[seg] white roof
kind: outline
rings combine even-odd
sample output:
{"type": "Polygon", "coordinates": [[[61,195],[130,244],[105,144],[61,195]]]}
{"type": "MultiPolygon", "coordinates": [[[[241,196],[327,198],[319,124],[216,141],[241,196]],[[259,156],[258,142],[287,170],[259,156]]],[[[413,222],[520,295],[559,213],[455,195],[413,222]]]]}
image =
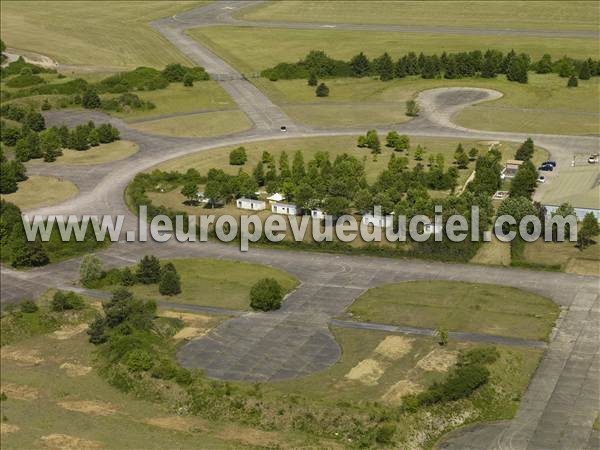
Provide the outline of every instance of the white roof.
{"type": "Polygon", "coordinates": [[[260,200],[245,198],[241,197],[243,198],[238,198],[237,201],[247,202],[260,203],[264,204],[265,202],[261,200],[260,200]]]}
{"type": "Polygon", "coordinates": [[[286,208],[297,208],[297,205],[292,204],[280,203],[276,203],[272,206],[286,208]]]}
{"type": "Polygon", "coordinates": [[[280,202],[285,199],[285,198],[286,197],[279,193],[275,193],[268,197],[267,198],[268,200],[276,202],[280,202]]]}

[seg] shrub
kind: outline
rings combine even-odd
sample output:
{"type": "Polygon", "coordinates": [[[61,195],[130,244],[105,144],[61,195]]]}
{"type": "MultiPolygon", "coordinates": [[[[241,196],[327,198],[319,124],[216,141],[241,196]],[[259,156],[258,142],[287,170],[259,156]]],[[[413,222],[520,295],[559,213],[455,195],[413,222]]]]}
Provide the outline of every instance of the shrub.
{"type": "Polygon", "coordinates": [[[26,313],[33,313],[38,312],[39,308],[35,302],[32,300],[28,299],[23,301],[20,304],[20,308],[21,312],[26,313]]]}
{"type": "Polygon", "coordinates": [[[10,78],[6,83],[6,87],[17,88],[22,88],[39,84],[47,83],[41,76],[30,74],[22,74],[15,77],[10,78]]]}
{"type": "Polygon", "coordinates": [[[130,370],[135,372],[142,371],[146,371],[151,369],[153,365],[153,358],[151,354],[144,350],[139,349],[128,352],[125,358],[125,363],[130,370]]]}
{"type": "Polygon", "coordinates": [[[265,278],[258,281],[252,288],[250,294],[250,304],[252,308],[256,310],[267,311],[279,309],[281,307],[281,303],[283,296],[282,288],[276,280],[272,278],[265,278]]]}
{"type": "Polygon", "coordinates": [[[161,276],[161,269],[159,259],[152,255],[147,255],[143,257],[138,266],[137,274],[136,276],[138,281],[143,284],[148,284],[159,283],[161,276]]]}
{"type": "Polygon", "coordinates": [[[101,107],[101,101],[98,95],[95,90],[91,89],[87,89],[82,96],[82,106],[87,109],[96,109],[101,107]]]}
{"type": "Polygon", "coordinates": [[[80,268],[80,280],[83,286],[90,286],[93,282],[101,279],[104,275],[102,267],[102,262],[98,257],[91,255],[86,255],[83,259],[80,268]]]}
{"type": "Polygon", "coordinates": [[[321,83],[316,89],[315,93],[317,97],[327,97],[329,94],[329,89],[326,85],[325,83],[321,83]]]}
{"type": "Polygon", "coordinates": [[[475,364],[479,364],[486,365],[494,363],[498,359],[500,355],[496,347],[492,346],[488,346],[484,347],[479,347],[466,351],[461,351],[458,358],[457,365],[462,366],[466,366],[475,364]]]}
{"type": "Polygon", "coordinates": [[[84,305],[83,299],[80,296],[73,292],[69,292],[57,291],[54,295],[50,303],[50,310],[57,312],[68,310],[78,310],[83,309],[84,305]]]}
{"type": "Polygon", "coordinates": [[[244,165],[247,160],[246,149],[242,146],[231,151],[229,157],[229,161],[230,165],[244,165]]]}
{"type": "Polygon", "coordinates": [[[122,270],[121,275],[121,281],[120,281],[123,286],[131,286],[135,284],[136,280],[136,278],[130,268],[127,267],[122,270]]]}
{"type": "Polygon", "coordinates": [[[180,278],[173,264],[169,263],[162,268],[159,286],[159,291],[161,295],[167,295],[169,296],[176,295],[181,293],[181,287],[180,278]]]}
{"type": "Polygon", "coordinates": [[[388,444],[392,443],[393,437],[396,431],[396,425],[390,422],[387,422],[377,425],[375,432],[375,438],[376,442],[383,444],[388,444]]]}

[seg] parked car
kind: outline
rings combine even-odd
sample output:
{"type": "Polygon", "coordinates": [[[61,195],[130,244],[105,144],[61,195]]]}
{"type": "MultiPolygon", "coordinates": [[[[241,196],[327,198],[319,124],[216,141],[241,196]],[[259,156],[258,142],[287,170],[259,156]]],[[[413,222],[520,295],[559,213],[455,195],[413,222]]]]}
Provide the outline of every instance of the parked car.
{"type": "Polygon", "coordinates": [[[598,163],[599,159],[599,155],[591,155],[588,159],[588,163],[590,164],[594,164],[598,163]]]}
{"type": "Polygon", "coordinates": [[[539,175],[541,176],[538,176],[537,181],[539,183],[545,183],[545,177],[543,175],[539,175]]]}
{"type": "Polygon", "coordinates": [[[554,167],[553,165],[549,164],[544,164],[539,167],[538,168],[539,171],[553,171],[554,167]]]}
{"type": "Polygon", "coordinates": [[[555,166],[557,165],[555,161],[546,161],[542,163],[541,162],[541,166],[550,165],[553,167],[557,167],[555,166]]]}
{"type": "Polygon", "coordinates": [[[281,126],[280,129],[281,132],[285,132],[287,131],[287,127],[285,126],[281,126]]]}

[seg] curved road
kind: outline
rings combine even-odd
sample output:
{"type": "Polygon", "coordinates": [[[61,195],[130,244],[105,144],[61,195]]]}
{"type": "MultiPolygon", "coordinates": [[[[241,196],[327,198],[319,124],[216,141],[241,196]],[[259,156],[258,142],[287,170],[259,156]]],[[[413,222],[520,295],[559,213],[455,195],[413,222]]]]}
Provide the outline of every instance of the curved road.
{"type": "MultiPolygon", "coordinates": [[[[180,350],[178,358],[187,367],[203,367],[209,376],[227,379],[264,380],[294,377],[324,369],[338,360],[340,349],[329,329],[333,317],[337,316],[364,290],[379,284],[406,280],[437,279],[482,282],[520,287],[547,296],[568,309],[525,396],[515,419],[499,426],[479,425],[472,431],[453,434],[444,446],[451,448],[547,448],[584,448],[594,442],[591,425],[598,410],[599,351],[598,318],[600,308],[597,278],[489,267],[259,249],[241,254],[236,247],[210,243],[131,243],[119,242],[99,254],[107,266],[120,267],[134,263],[144,254],[153,253],[160,257],[202,257],[223,258],[268,264],[290,272],[301,281],[301,286],[287,298],[282,309],[271,313],[247,313],[226,321],[205,337],[191,342],[180,350]]],[[[144,134],[129,128],[121,121],[95,112],[61,111],[47,113],[48,123],[82,123],[90,119],[110,121],[121,130],[123,138],[137,141],[141,150],[126,160],[94,166],[62,166],[58,164],[30,166],[30,172],[57,175],[74,181],[80,189],[79,196],[54,207],[28,212],[40,214],[123,214],[126,218],[125,231],[135,228],[135,218],[128,210],[123,200],[123,191],[135,174],[169,159],[216,147],[266,139],[353,134],[365,131],[342,129],[315,130],[293,124],[269,99],[220,58],[185,35],[185,29],[202,24],[216,7],[211,5],[153,23],[154,27],[192,59],[205,67],[223,86],[253,122],[253,128],[247,132],[210,139],[174,138],[144,134]],[[290,131],[284,135],[277,130],[284,123],[290,131]]],[[[520,133],[483,132],[456,127],[451,121],[452,115],[465,106],[493,98],[499,93],[482,89],[458,88],[426,91],[419,96],[423,117],[392,128],[405,134],[463,139],[522,141],[528,136],[520,133]]],[[[71,288],[78,277],[79,258],[23,273],[2,267],[1,299],[4,303],[39,294],[50,287],[71,288]]],[[[600,139],[592,137],[532,135],[537,144],[547,148],[558,161],[568,161],[575,151],[593,151],[599,149],[600,139]]]]}

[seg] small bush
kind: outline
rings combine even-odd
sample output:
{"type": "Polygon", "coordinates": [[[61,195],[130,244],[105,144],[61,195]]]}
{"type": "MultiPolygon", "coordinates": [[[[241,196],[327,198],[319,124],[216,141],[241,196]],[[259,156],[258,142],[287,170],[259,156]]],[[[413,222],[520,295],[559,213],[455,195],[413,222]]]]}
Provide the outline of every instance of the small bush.
{"type": "Polygon", "coordinates": [[[33,300],[28,299],[21,302],[20,307],[21,312],[26,313],[33,313],[38,312],[39,308],[33,300]]]}
{"type": "Polygon", "coordinates": [[[247,159],[246,151],[244,147],[238,147],[230,152],[229,159],[230,166],[231,165],[243,165],[246,163],[247,159]]]}
{"type": "Polygon", "coordinates": [[[152,355],[148,352],[144,350],[134,350],[127,353],[125,359],[125,363],[130,370],[135,372],[142,371],[146,371],[151,369],[153,365],[153,359],[152,355]]]}
{"type": "Polygon", "coordinates": [[[78,310],[83,309],[84,305],[84,301],[80,296],[73,292],[69,292],[57,291],[54,295],[50,303],[50,310],[57,312],[68,310],[78,310]]]}
{"type": "Polygon", "coordinates": [[[281,303],[283,296],[282,288],[276,280],[272,278],[265,278],[258,281],[252,288],[250,294],[250,304],[252,308],[256,310],[267,311],[279,309],[281,307],[281,303]]]}

